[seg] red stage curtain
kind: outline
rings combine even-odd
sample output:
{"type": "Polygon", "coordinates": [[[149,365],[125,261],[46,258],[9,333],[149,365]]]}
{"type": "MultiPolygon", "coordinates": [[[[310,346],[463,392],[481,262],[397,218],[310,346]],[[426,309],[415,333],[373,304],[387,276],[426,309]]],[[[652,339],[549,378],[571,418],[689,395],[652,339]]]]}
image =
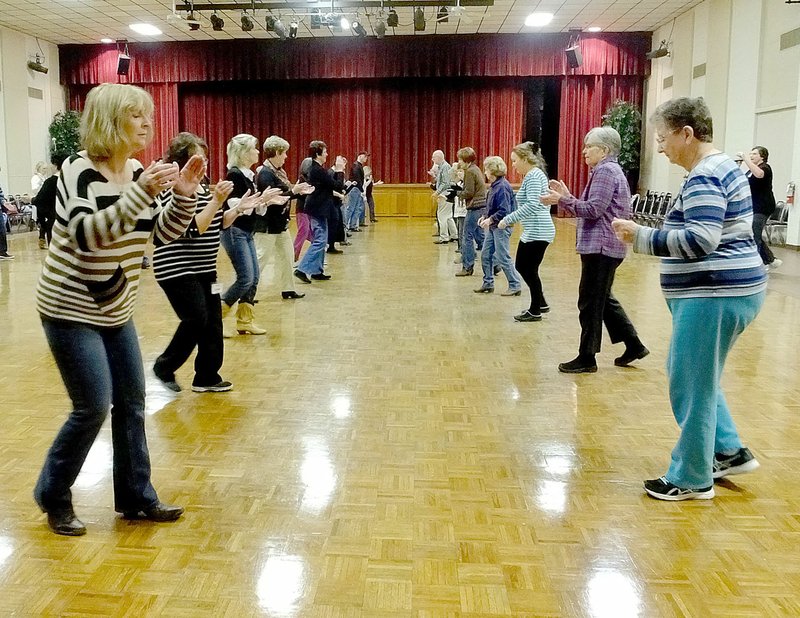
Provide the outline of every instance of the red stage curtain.
{"type": "Polygon", "coordinates": [[[153,43],[132,43],[128,46],[132,58],[129,77],[116,76],[117,50],[106,45],[63,45],[59,47],[61,81],[68,85],[110,82],[150,83],[349,78],[506,77],[607,74],[645,76],[649,68],[644,55],[650,48],[651,33],[582,34],[580,42],[584,66],[573,71],[567,67],[564,50],[569,44],[570,34],[562,34],[387,37],[380,40],[348,37],[286,41],[204,41],[153,43]]]}
{"type": "Polygon", "coordinates": [[[574,195],[580,195],[588,179],[588,168],[584,163],[582,154],[583,138],[590,129],[601,125],[603,115],[614,101],[620,99],[630,102],[641,109],[643,93],[642,79],[630,76],[569,76],[562,81],[561,97],[559,155],[559,174],[574,195]]]}
{"type": "Polygon", "coordinates": [[[225,149],[228,139],[241,132],[257,136],[260,144],[271,134],[278,134],[292,144],[286,166],[292,179],[312,139],[322,139],[329,146],[329,164],[337,154],[342,154],[352,163],[358,150],[368,150],[372,156],[370,163],[377,179],[392,183],[427,183],[431,152],[441,148],[451,162],[458,147],[473,146],[480,159],[497,153],[507,160],[511,149],[522,138],[523,92],[521,86],[480,82],[415,80],[411,84],[379,82],[286,83],[257,87],[247,86],[219,88],[209,87],[186,88],[180,95],[181,127],[205,138],[210,147],[212,179],[224,175],[225,149]]]}

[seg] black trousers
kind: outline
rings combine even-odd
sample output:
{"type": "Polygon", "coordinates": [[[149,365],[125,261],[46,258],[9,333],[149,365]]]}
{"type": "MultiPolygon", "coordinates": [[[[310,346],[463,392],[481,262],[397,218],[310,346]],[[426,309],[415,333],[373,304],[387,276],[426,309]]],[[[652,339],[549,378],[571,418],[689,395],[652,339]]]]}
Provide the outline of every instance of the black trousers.
{"type": "Polygon", "coordinates": [[[763,238],[763,233],[768,216],[760,213],[754,213],[752,227],[755,241],[760,255],[764,264],[771,264],[776,259],[770,248],[763,238]]]}
{"type": "Polygon", "coordinates": [[[578,305],[581,330],[579,353],[584,356],[592,356],[600,351],[602,340],[602,327],[604,323],[612,343],[625,342],[638,343],[637,332],[620,304],[612,294],[612,288],[617,267],[622,263],[622,259],[614,258],[598,254],[581,255],[582,269],[579,288],[578,305]]]}
{"type": "Polygon", "coordinates": [[[39,239],[45,239],[49,243],[52,239],[52,229],[55,219],[55,212],[49,213],[45,213],[40,210],[38,211],[39,223],[39,239]]]}
{"type": "Polygon", "coordinates": [[[175,312],[180,319],[180,323],[168,346],[155,362],[154,370],[161,376],[170,377],[186,362],[196,346],[194,386],[209,386],[219,383],[222,379],[218,372],[222,365],[224,348],[222,330],[221,302],[220,295],[211,293],[211,287],[217,278],[214,274],[198,275],[191,274],[159,282],[175,312]]]}
{"type": "Polygon", "coordinates": [[[543,241],[535,241],[527,242],[519,241],[515,261],[515,267],[529,288],[531,297],[529,312],[533,314],[539,314],[542,307],[547,305],[543,292],[541,282],[538,271],[546,251],[550,243],[543,241]]]}

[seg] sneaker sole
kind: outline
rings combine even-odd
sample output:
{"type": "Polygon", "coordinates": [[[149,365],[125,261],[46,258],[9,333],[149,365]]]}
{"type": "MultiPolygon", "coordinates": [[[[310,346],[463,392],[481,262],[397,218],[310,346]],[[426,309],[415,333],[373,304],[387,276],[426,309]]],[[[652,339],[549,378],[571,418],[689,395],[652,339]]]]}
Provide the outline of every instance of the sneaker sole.
{"type": "Polygon", "coordinates": [[[703,500],[709,500],[715,498],[715,493],[713,487],[709,490],[704,492],[700,492],[678,495],[671,496],[652,491],[646,488],[645,491],[648,495],[656,499],[667,501],[703,500]]]}
{"type": "Polygon", "coordinates": [[[759,463],[755,458],[746,463],[723,470],[717,471],[713,473],[713,478],[716,479],[752,472],[760,467],[759,463]]]}
{"type": "Polygon", "coordinates": [[[212,392],[216,393],[217,392],[228,392],[232,390],[232,386],[230,387],[219,388],[207,387],[199,387],[193,386],[192,389],[193,392],[201,393],[212,392]]]}

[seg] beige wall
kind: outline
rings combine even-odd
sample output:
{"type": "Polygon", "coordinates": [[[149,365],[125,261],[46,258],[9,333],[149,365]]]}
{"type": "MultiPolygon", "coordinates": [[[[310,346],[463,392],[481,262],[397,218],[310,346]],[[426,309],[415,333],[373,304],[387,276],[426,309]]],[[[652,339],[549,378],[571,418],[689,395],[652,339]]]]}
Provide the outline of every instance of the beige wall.
{"type": "MultiPolygon", "coordinates": [[[[800,27],[800,5],[790,5],[772,0],[707,0],[677,18],[672,38],[672,57],[654,60],[646,89],[645,111],[648,115],[660,103],[676,96],[705,96],[715,120],[715,145],[729,154],[748,150],[755,144],[769,148],[776,199],[785,199],[786,184],[792,179],[800,185],[800,142],[800,122],[797,103],[800,96],[800,45],[780,51],[781,35],[800,27]],[[693,69],[706,63],[706,76],[693,77],[693,69]],[[673,82],[672,88],[664,88],[663,80],[671,75],[673,82]]],[[[645,135],[640,188],[677,193],[684,173],[657,154],[652,128],[648,127],[645,135]]],[[[789,244],[800,245],[800,208],[790,215],[789,244]]],[[[654,42],[668,38],[673,24],[666,24],[654,33],[654,42]]]]}
{"type": "Polygon", "coordinates": [[[64,91],[58,82],[59,71],[57,47],[42,40],[37,43],[36,39],[0,26],[0,185],[6,193],[25,193],[30,191],[30,181],[35,163],[40,160],[47,160],[49,156],[48,147],[49,143],[48,128],[54,114],[65,109],[64,91]],[[27,69],[27,61],[33,59],[36,53],[46,56],[44,64],[50,69],[46,75],[27,69]],[[41,94],[41,98],[29,95],[29,88],[41,94]]]}

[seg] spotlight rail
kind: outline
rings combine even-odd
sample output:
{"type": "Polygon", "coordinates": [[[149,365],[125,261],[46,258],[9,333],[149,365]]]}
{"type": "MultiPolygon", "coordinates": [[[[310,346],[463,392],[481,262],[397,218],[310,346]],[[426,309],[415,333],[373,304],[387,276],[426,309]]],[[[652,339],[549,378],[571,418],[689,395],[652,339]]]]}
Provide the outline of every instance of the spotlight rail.
{"type": "MultiPolygon", "coordinates": [[[[285,1],[274,0],[267,2],[235,2],[231,3],[221,2],[208,3],[204,4],[189,1],[175,2],[175,8],[179,11],[215,11],[268,10],[277,12],[295,10],[306,10],[310,9],[308,1],[291,0],[285,1]]],[[[334,9],[351,9],[393,7],[454,7],[458,5],[465,7],[481,7],[494,6],[494,0],[340,0],[336,0],[334,9]]]]}

